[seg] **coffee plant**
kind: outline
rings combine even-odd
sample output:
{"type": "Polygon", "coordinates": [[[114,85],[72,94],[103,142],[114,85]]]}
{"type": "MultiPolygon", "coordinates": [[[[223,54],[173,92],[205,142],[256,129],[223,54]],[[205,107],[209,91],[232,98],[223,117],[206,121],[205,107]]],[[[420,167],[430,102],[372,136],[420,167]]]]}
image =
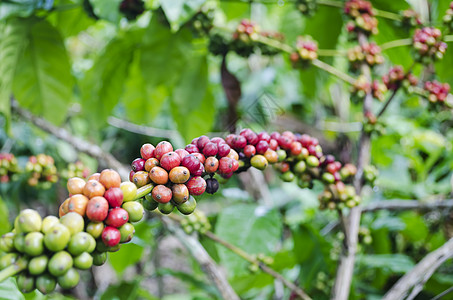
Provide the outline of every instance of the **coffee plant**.
{"type": "Polygon", "coordinates": [[[379,0],[257,0],[144,1],[140,0],[0,1],[0,278],[0,298],[9,299],[367,299],[451,299],[453,242],[452,236],[453,100],[449,90],[453,80],[452,22],[453,2],[436,0],[422,2],[379,0]]]}

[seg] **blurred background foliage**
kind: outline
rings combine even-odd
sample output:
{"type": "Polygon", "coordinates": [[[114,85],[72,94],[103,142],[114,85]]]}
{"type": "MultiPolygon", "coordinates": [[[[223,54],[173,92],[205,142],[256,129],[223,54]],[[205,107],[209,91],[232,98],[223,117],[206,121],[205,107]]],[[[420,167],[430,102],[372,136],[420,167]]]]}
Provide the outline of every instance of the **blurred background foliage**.
{"type": "MultiPolygon", "coordinates": [[[[321,6],[313,17],[305,17],[296,9],[293,1],[263,1],[171,0],[145,0],[143,13],[131,21],[119,10],[120,0],[5,0],[0,3],[0,107],[2,128],[0,132],[0,152],[13,152],[23,168],[29,155],[45,153],[53,157],[59,170],[79,160],[93,171],[106,167],[87,155],[79,153],[70,145],[32,125],[10,109],[11,94],[21,107],[69,131],[73,135],[98,144],[126,164],[139,155],[140,144],[168,139],[177,147],[183,146],[199,135],[211,132],[220,134],[228,130],[228,113],[231,105],[225,96],[221,80],[222,58],[209,53],[209,36],[195,33],[190,21],[205,5],[214,8],[214,27],[233,31],[242,18],[252,19],[264,30],[281,32],[291,46],[300,34],[311,35],[318,43],[320,49],[347,49],[353,45],[347,38],[341,8],[321,6]],[[150,137],[129,129],[130,123],[155,128],[150,137]]],[[[266,173],[273,203],[260,202],[247,194],[238,179],[234,178],[214,196],[204,196],[200,203],[217,235],[252,254],[262,253],[273,258],[272,267],[292,281],[296,282],[315,299],[328,299],[344,237],[338,228],[325,229],[338,219],[334,212],[317,210],[319,186],[311,190],[301,190],[293,184],[281,182],[269,169],[266,173]]],[[[319,138],[324,149],[345,162],[353,162],[356,155],[356,144],[362,123],[361,104],[350,101],[350,86],[316,67],[295,71],[285,53],[270,57],[256,53],[247,58],[229,52],[226,67],[240,82],[242,95],[236,107],[238,128],[248,126],[256,130],[291,130],[308,133],[319,138]],[[269,102],[279,113],[269,114],[269,102]]],[[[389,199],[415,199],[423,202],[448,198],[451,194],[451,171],[453,167],[453,136],[451,111],[432,111],[417,97],[399,93],[381,120],[386,133],[372,138],[372,162],[380,171],[375,187],[364,190],[364,204],[389,199]]],[[[24,296],[18,292],[13,279],[0,283],[0,299],[54,299],[93,297],[100,299],[216,299],[220,297],[192,257],[165,231],[157,220],[150,218],[136,226],[136,238],[122,250],[110,256],[108,270],[114,270],[111,276],[102,279],[96,271],[83,277],[87,279],[81,289],[47,296],[35,292],[24,296]]],[[[378,211],[363,215],[358,256],[351,299],[379,299],[396,280],[429,252],[439,247],[452,236],[453,215],[447,209],[427,213],[378,211]]],[[[287,299],[289,294],[267,274],[250,270],[248,263],[221,246],[200,235],[200,240],[212,257],[226,269],[230,283],[243,299],[272,299],[273,294],[287,299]]],[[[24,177],[0,186],[0,234],[9,230],[7,219],[11,220],[20,208],[35,207],[43,213],[56,213],[59,203],[67,198],[64,179],[46,190],[27,186],[24,177]]],[[[395,12],[413,7],[426,20],[437,26],[450,2],[443,0],[428,1],[432,10],[428,12],[419,4],[425,1],[372,0],[373,7],[395,12]]],[[[428,282],[418,299],[429,299],[453,284],[452,262],[441,267],[428,282]]],[[[383,75],[394,63],[409,67],[413,60],[410,47],[397,47],[383,52],[387,62],[375,70],[377,76],[383,75]]],[[[379,19],[379,33],[374,39],[378,45],[391,41],[410,37],[411,33],[396,26],[394,21],[379,19]]],[[[429,78],[453,84],[453,51],[449,50],[442,61],[435,64],[429,78]]],[[[348,72],[347,58],[340,56],[319,58],[343,71],[348,72]]],[[[426,69],[415,67],[414,74],[423,75],[426,69]]],[[[373,107],[376,112],[382,103],[376,102],[373,107]]]]}

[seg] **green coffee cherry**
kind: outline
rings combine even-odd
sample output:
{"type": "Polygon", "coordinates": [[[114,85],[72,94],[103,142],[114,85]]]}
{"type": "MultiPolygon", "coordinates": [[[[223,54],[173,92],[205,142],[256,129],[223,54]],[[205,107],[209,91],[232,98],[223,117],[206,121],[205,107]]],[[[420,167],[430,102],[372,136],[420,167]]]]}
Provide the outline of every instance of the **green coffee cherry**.
{"type": "Polygon", "coordinates": [[[18,225],[20,229],[21,232],[27,233],[32,232],[41,231],[42,225],[42,219],[38,212],[34,210],[30,209],[26,209],[22,211],[21,212],[18,217],[18,225]]]}
{"type": "Polygon", "coordinates": [[[87,225],[86,232],[88,233],[96,239],[100,237],[102,234],[104,227],[104,223],[102,222],[91,222],[87,225]]]}
{"type": "Polygon", "coordinates": [[[189,200],[177,206],[177,208],[182,214],[187,215],[191,214],[195,209],[197,204],[195,198],[191,196],[187,199],[189,200]]]}
{"type": "MultiPolygon", "coordinates": [[[[131,223],[128,222],[119,228],[119,229],[121,236],[120,242],[122,243],[126,243],[130,241],[132,238],[135,232],[135,228],[134,227],[131,223]]],[[[127,202],[130,203],[132,202],[127,202]]]]}
{"type": "Polygon", "coordinates": [[[122,208],[126,210],[128,212],[129,218],[129,222],[137,222],[141,220],[143,218],[144,214],[144,209],[142,205],[139,202],[135,201],[131,201],[129,202],[125,202],[122,206],[122,208]]]}
{"type": "Polygon", "coordinates": [[[108,256],[106,252],[94,252],[92,256],[93,256],[93,263],[95,266],[99,266],[103,265],[106,261],[108,256]]]}
{"type": "MultiPolygon", "coordinates": [[[[168,203],[159,203],[158,206],[159,211],[163,214],[169,214],[174,211],[175,205],[170,202],[166,202],[168,203]]],[[[188,201],[184,202],[187,203],[188,201]]]]}
{"type": "Polygon", "coordinates": [[[84,252],[87,252],[90,248],[92,246],[92,242],[95,242],[93,237],[89,234],[85,232],[79,232],[75,234],[74,234],[71,238],[68,245],[68,250],[73,256],[77,256],[84,252]]]}
{"type": "Polygon", "coordinates": [[[29,262],[28,267],[28,269],[30,274],[33,275],[39,275],[43,273],[44,273],[47,268],[48,263],[48,259],[47,255],[43,255],[32,258],[29,262]]]}
{"type": "Polygon", "coordinates": [[[40,232],[30,232],[32,233],[28,233],[25,237],[24,244],[25,242],[24,248],[24,252],[29,255],[32,256],[37,256],[41,255],[44,251],[44,245],[43,241],[44,239],[44,235],[40,232]]]}
{"type": "Polygon", "coordinates": [[[34,290],[35,288],[35,281],[34,277],[28,275],[23,272],[21,274],[17,276],[16,282],[19,289],[22,293],[28,293],[34,290]]]}
{"type": "Polygon", "coordinates": [[[302,174],[306,169],[306,165],[305,161],[301,161],[297,162],[294,166],[294,172],[298,174],[302,174]]]}
{"type": "Polygon", "coordinates": [[[71,236],[70,231],[65,225],[61,224],[55,224],[49,232],[45,234],[44,239],[44,243],[47,248],[51,251],[55,252],[60,251],[66,248],[67,244],[69,243],[70,237],[71,236]]]}
{"type": "Polygon", "coordinates": [[[36,287],[41,293],[46,294],[50,293],[54,291],[56,287],[56,281],[54,277],[47,273],[41,275],[36,278],[36,287]]]}
{"type": "Polygon", "coordinates": [[[56,276],[61,276],[65,274],[73,265],[73,260],[71,256],[68,252],[64,251],[60,251],[60,252],[55,253],[49,261],[48,265],[48,269],[51,275],[56,276]]]}
{"type": "Polygon", "coordinates": [[[42,227],[41,231],[45,234],[49,232],[53,226],[59,223],[60,222],[58,218],[54,216],[48,216],[44,218],[42,222],[42,227]]]}
{"type": "Polygon", "coordinates": [[[61,224],[65,225],[69,230],[71,234],[72,235],[73,235],[84,230],[84,221],[82,216],[75,212],[70,212],[61,217],[60,220],[61,224]]]}
{"type": "Polygon", "coordinates": [[[11,232],[4,234],[0,239],[0,251],[7,252],[5,253],[11,252],[15,250],[14,245],[14,240],[15,234],[11,232]]]}
{"type": "Polygon", "coordinates": [[[16,253],[9,253],[7,254],[6,254],[1,257],[0,258],[0,270],[2,270],[16,262],[16,261],[18,258],[18,254],[16,253]]]}
{"type": "Polygon", "coordinates": [[[73,263],[75,268],[82,269],[82,270],[89,269],[93,264],[93,257],[88,252],[84,252],[81,254],[73,258],[73,263]]]}
{"type": "Polygon", "coordinates": [[[57,280],[58,284],[64,289],[69,289],[73,288],[79,283],[80,277],[79,273],[74,268],[70,268],[64,275],[58,277],[57,280]]]}

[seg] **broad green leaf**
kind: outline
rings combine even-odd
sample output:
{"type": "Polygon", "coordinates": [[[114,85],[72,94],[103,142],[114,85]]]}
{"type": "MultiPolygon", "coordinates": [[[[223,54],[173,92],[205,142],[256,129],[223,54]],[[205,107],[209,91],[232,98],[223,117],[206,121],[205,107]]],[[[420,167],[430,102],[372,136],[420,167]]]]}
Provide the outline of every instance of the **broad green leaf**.
{"type": "MultiPolygon", "coordinates": [[[[114,299],[129,300],[137,299],[137,293],[139,293],[140,287],[140,282],[137,280],[133,280],[135,281],[129,282],[123,281],[118,284],[109,286],[100,297],[100,300],[110,300],[114,299]]],[[[121,250],[117,252],[122,252],[121,250]]]]}
{"type": "Polygon", "coordinates": [[[122,16],[119,9],[120,4],[123,0],[89,0],[89,1],[93,7],[94,14],[99,17],[99,18],[104,19],[116,24],[118,23],[122,16]]]}
{"type": "Polygon", "coordinates": [[[207,63],[205,55],[198,57],[194,57],[187,67],[179,81],[174,88],[171,100],[171,105],[173,117],[179,131],[186,140],[186,142],[197,136],[209,131],[214,121],[215,115],[215,102],[212,94],[208,88],[207,63]]]}
{"type": "Polygon", "coordinates": [[[414,242],[425,241],[428,235],[429,231],[428,227],[423,220],[423,217],[414,212],[406,212],[401,215],[401,218],[406,225],[406,229],[401,232],[410,242],[414,242]]]}
{"type": "MultiPolygon", "coordinates": [[[[86,29],[91,25],[95,24],[95,20],[89,17],[85,11],[81,2],[80,5],[76,7],[69,9],[58,10],[49,16],[49,19],[52,23],[61,33],[65,37],[73,36],[86,29]]],[[[74,1],[68,0],[60,1],[59,5],[75,5],[74,1]]]]}
{"type": "Polygon", "coordinates": [[[216,288],[209,284],[203,281],[192,274],[191,274],[184,272],[165,268],[161,268],[157,270],[156,271],[156,275],[159,276],[164,276],[169,275],[177,278],[191,285],[192,286],[209,294],[216,297],[220,297],[219,293],[216,288]]]}
{"type": "Polygon", "coordinates": [[[163,10],[166,16],[166,17],[170,24],[173,31],[177,31],[182,24],[189,20],[192,16],[198,12],[200,8],[207,0],[188,0],[184,1],[176,0],[161,0],[160,3],[163,10]]]}
{"type": "Polygon", "coordinates": [[[122,101],[125,105],[126,113],[129,119],[137,123],[147,124],[154,119],[161,110],[161,108],[165,100],[169,97],[170,91],[168,87],[164,84],[154,87],[150,87],[142,75],[140,61],[141,53],[140,51],[136,51],[129,70],[129,75],[126,81],[122,101]]]}
{"type": "Polygon", "coordinates": [[[0,2],[0,21],[7,18],[16,16],[17,17],[27,17],[31,15],[35,10],[39,9],[50,10],[53,5],[54,0],[18,0],[14,1],[10,0],[11,1],[4,1],[0,2]]]}
{"type": "Polygon", "coordinates": [[[125,36],[117,37],[108,44],[95,62],[93,66],[87,73],[81,83],[82,105],[85,114],[97,125],[103,124],[114,108],[119,101],[124,89],[126,79],[128,75],[129,67],[133,57],[133,54],[138,42],[141,38],[143,30],[129,31],[125,36]]]}
{"type": "Polygon", "coordinates": [[[390,273],[396,273],[398,274],[405,273],[411,269],[414,265],[413,259],[408,256],[401,254],[379,254],[375,255],[359,255],[357,258],[357,263],[364,268],[368,269],[372,268],[379,269],[385,272],[390,273]]]}
{"type": "Polygon", "coordinates": [[[21,58],[17,66],[13,84],[13,91],[14,95],[22,106],[30,110],[35,114],[43,117],[56,124],[61,123],[65,118],[68,105],[71,101],[72,97],[73,82],[69,60],[64,44],[63,40],[59,32],[46,21],[37,21],[28,29],[26,35],[27,45],[21,58]]]}
{"type": "MultiPolygon", "coordinates": [[[[276,251],[276,246],[280,240],[282,225],[280,216],[276,210],[268,211],[263,207],[245,204],[238,204],[224,209],[219,215],[216,225],[216,234],[228,242],[242,249],[250,254],[257,254],[262,253],[266,255],[270,255],[276,251]]],[[[247,269],[249,263],[240,258],[235,254],[221,245],[217,245],[218,252],[223,266],[227,268],[229,277],[232,278],[248,274],[247,269]]]]}
{"type": "Polygon", "coordinates": [[[0,283],[0,299],[3,300],[23,300],[24,298],[23,294],[18,290],[16,282],[14,278],[9,278],[4,281],[0,283]]]}
{"type": "MultiPolygon", "coordinates": [[[[374,38],[377,44],[380,45],[391,41],[408,38],[410,36],[409,32],[395,26],[393,21],[380,18],[378,25],[379,34],[377,34],[374,38]]],[[[400,46],[383,51],[384,54],[387,55],[390,60],[393,64],[401,65],[407,69],[412,65],[413,61],[411,54],[411,46],[400,46]]]]}
{"type": "Polygon", "coordinates": [[[158,22],[157,18],[152,18],[149,26],[143,38],[142,51],[140,63],[143,76],[148,86],[151,88],[164,84],[169,87],[173,85],[185,70],[187,66],[187,62],[190,61],[192,52],[191,35],[187,30],[181,30],[174,34],[169,29],[158,22]]]}
{"type": "Polygon", "coordinates": [[[143,253],[144,249],[143,247],[132,243],[129,243],[122,245],[120,251],[114,252],[109,254],[109,262],[117,273],[122,273],[127,267],[131,266],[140,261],[143,253]]]}
{"type": "Polygon", "coordinates": [[[26,43],[25,36],[29,22],[17,19],[11,19],[7,21],[0,21],[0,80],[0,113],[4,115],[6,120],[6,131],[9,132],[10,128],[10,98],[12,94],[13,79],[19,58],[22,54],[26,43]]]}

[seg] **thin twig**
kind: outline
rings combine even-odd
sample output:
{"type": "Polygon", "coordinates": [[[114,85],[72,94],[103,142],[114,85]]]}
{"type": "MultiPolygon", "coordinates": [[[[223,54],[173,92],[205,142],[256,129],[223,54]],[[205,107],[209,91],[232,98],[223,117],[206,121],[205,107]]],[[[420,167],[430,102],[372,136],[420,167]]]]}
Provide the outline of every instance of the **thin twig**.
{"type": "Polygon", "coordinates": [[[352,85],[354,85],[356,81],[354,78],[332,66],[318,59],[314,59],[311,64],[331,74],[348,83],[352,85]]]}
{"type": "Polygon", "coordinates": [[[404,46],[408,46],[412,45],[412,39],[410,38],[404,38],[406,39],[402,39],[390,41],[380,45],[379,46],[383,52],[384,51],[392,48],[404,46]]]}
{"type": "Polygon", "coordinates": [[[401,278],[397,282],[384,296],[382,300],[389,300],[404,299],[409,293],[408,299],[413,299],[422,289],[426,282],[433,274],[445,261],[453,256],[453,239],[449,239],[444,245],[427,255],[423,259],[401,278]]]}
{"type": "Polygon", "coordinates": [[[453,292],[453,286],[449,288],[436,296],[431,299],[432,300],[436,300],[440,299],[444,296],[452,292],[453,292]]]}
{"type": "Polygon", "coordinates": [[[107,121],[109,125],[134,133],[151,137],[156,137],[168,139],[181,139],[180,134],[176,131],[172,130],[162,129],[145,126],[139,125],[111,116],[110,116],[107,121]]]}
{"type": "Polygon", "coordinates": [[[45,120],[32,114],[18,105],[17,101],[12,101],[11,108],[23,119],[32,122],[36,126],[43,130],[68,143],[76,149],[77,151],[85,153],[93,157],[103,161],[110,167],[118,171],[121,177],[124,179],[128,178],[130,170],[112,155],[104,151],[97,145],[77,137],[73,136],[70,132],[63,128],[59,128],[45,120]]]}
{"type": "Polygon", "coordinates": [[[438,200],[430,202],[421,202],[417,200],[389,200],[373,202],[362,208],[363,213],[369,212],[373,212],[381,210],[396,211],[415,210],[424,211],[428,211],[440,209],[453,208],[453,199],[449,199],[445,200],[438,200]]]}
{"type": "Polygon", "coordinates": [[[161,221],[167,230],[174,234],[181,242],[193,257],[200,265],[209,278],[215,285],[224,299],[231,300],[238,300],[240,299],[216,264],[196,238],[185,234],[183,230],[175,225],[168,217],[160,216],[161,221]]]}
{"type": "Polygon", "coordinates": [[[238,247],[231,244],[226,241],[221,239],[213,233],[208,231],[204,233],[204,235],[214,241],[222,245],[245,260],[252,264],[255,264],[259,266],[262,271],[272,276],[281,282],[300,297],[305,300],[309,300],[311,299],[302,289],[286,279],[280,274],[262,262],[256,259],[246,252],[238,247]]]}

